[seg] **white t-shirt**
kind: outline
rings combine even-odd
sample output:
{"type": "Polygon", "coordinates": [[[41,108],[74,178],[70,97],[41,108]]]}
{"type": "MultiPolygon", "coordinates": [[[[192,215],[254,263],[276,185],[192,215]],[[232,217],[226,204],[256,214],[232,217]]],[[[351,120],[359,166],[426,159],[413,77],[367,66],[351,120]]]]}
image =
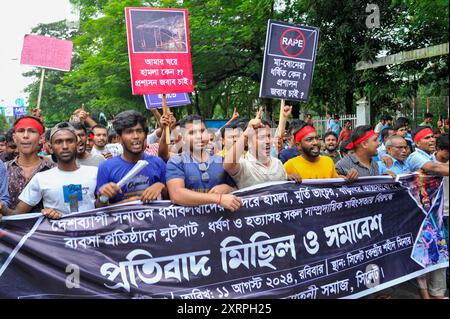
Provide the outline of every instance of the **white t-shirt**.
{"type": "Polygon", "coordinates": [[[232,174],[231,176],[235,182],[239,189],[251,186],[262,183],[274,181],[287,181],[287,176],[284,167],[281,161],[275,157],[271,157],[271,163],[270,167],[267,167],[260,162],[256,160],[254,156],[248,153],[246,157],[241,157],[239,161],[240,167],[239,171],[233,176],[232,174]]]}
{"type": "Polygon", "coordinates": [[[35,206],[43,199],[44,208],[53,208],[62,213],[67,214],[73,212],[90,210],[95,208],[95,192],[98,168],[93,166],[81,166],[75,171],[63,171],[56,167],[46,171],[37,173],[30,181],[20,195],[18,199],[31,206],[35,206]]]}
{"type": "Polygon", "coordinates": [[[112,154],[112,156],[116,156],[124,154],[123,153],[123,147],[122,145],[118,143],[113,143],[115,144],[106,144],[104,149],[103,150],[99,150],[94,146],[91,151],[91,154],[94,155],[101,155],[108,152],[112,154]]]}

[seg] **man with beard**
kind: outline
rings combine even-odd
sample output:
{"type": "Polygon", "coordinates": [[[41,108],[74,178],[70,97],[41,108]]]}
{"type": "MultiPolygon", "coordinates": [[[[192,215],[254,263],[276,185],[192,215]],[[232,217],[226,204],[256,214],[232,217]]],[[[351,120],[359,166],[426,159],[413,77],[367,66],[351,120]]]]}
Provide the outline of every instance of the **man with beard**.
{"type": "Polygon", "coordinates": [[[167,185],[170,197],[173,203],[186,206],[195,206],[209,204],[217,204],[231,211],[237,210],[241,205],[240,199],[234,195],[227,194],[234,190],[234,183],[223,167],[223,158],[218,155],[211,155],[206,152],[206,147],[209,141],[208,133],[203,118],[197,115],[189,115],[180,122],[181,128],[184,128],[184,149],[181,154],[171,157],[167,164],[167,185]]]}
{"type": "MultiPolygon", "coordinates": [[[[270,155],[271,149],[271,128],[269,122],[262,120],[258,117],[251,120],[248,124],[247,128],[234,144],[230,148],[228,145],[228,151],[225,157],[223,168],[228,172],[235,182],[239,189],[258,184],[273,181],[285,181],[288,177],[280,160],[270,155]],[[248,140],[248,152],[246,157],[242,157],[246,140],[248,140]]],[[[301,178],[295,175],[291,178],[301,183],[301,178]]]]}
{"type": "Polygon", "coordinates": [[[335,164],[341,159],[341,155],[338,151],[338,140],[337,135],[333,132],[330,131],[325,134],[323,140],[324,138],[325,149],[322,153],[321,155],[327,156],[331,158],[335,164]]]}
{"type": "Polygon", "coordinates": [[[383,174],[388,171],[389,171],[397,175],[400,174],[410,173],[411,169],[406,161],[409,154],[409,148],[405,139],[401,136],[397,135],[393,135],[388,138],[385,143],[386,148],[387,152],[387,156],[392,160],[392,166],[389,168],[387,168],[385,163],[381,161],[377,163],[379,167],[379,173],[383,174]]]}
{"type": "Polygon", "coordinates": [[[80,165],[90,166],[94,166],[98,168],[106,160],[102,155],[97,155],[87,152],[86,148],[87,142],[87,130],[84,124],[80,122],[74,122],[76,123],[71,123],[75,129],[77,134],[79,138],[77,149],[77,163],[80,165]]]}
{"type": "MultiPolygon", "coordinates": [[[[412,136],[416,147],[415,151],[408,157],[407,162],[410,166],[412,171],[422,171],[426,173],[432,173],[445,176],[449,176],[449,168],[448,164],[437,162],[434,153],[436,150],[436,141],[432,129],[428,126],[418,126],[413,132],[412,136]]],[[[418,277],[417,281],[419,285],[419,291],[422,299],[430,299],[430,294],[432,298],[442,298],[445,291],[445,287],[442,289],[445,283],[445,270],[439,269],[423,276],[418,277]]]]}
{"type": "Polygon", "coordinates": [[[4,215],[10,215],[27,213],[42,200],[44,208],[40,211],[49,218],[59,218],[62,214],[66,214],[74,212],[90,210],[95,208],[95,192],[97,168],[86,166],[78,166],[76,162],[77,148],[77,143],[78,137],[74,128],[68,122],[63,122],[56,125],[52,130],[50,135],[51,149],[57,160],[57,166],[47,171],[37,173],[30,181],[19,197],[19,202],[14,210],[6,208],[4,204],[0,202],[0,212],[4,215]]]}
{"type": "MultiPolygon", "coordinates": [[[[24,116],[15,121],[13,138],[17,147],[19,154],[16,158],[6,163],[5,164],[8,174],[9,183],[8,188],[11,201],[11,208],[15,208],[19,201],[19,196],[33,176],[40,172],[46,171],[56,166],[51,160],[38,156],[39,149],[44,140],[44,127],[39,118],[32,116],[24,116]]],[[[43,207],[39,204],[37,207],[33,207],[31,211],[39,210],[43,207]]]]}
{"type": "Polygon", "coordinates": [[[121,155],[123,151],[120,144],[107,144],[108,140],[108,131],[106,127],[100,124],[96,124],[92,129],[94,145],[91,151],[91,154],[96,155],[102,155],[106,159],[116,156],[121,155]]]}
{"type": "Polygon", "coordinates": [[[140,200],[144,203],[160,198],[162,193],[166,192],[165,182],[166,166],[163,160],[159,157],[148,155],[144,153],[147,135],[149,130],[147,120],[143,115],[136,111],[130,110],[118,114],[113,121],[113,127],[119,136],[123,147],[123,154],[112,158],[100,165],[97,180],[97,187],[96,191],[99,196],[97,203],[98,206],[102,206],[135,200],[140,200]],[[117,184],[135,165],[140,160],[148,161],[148,165],[141,170],[134,178],[121,188],[117,184]],[[109,202],[100,200],[105,197],[109,198],[109,202]]]}
{"type": "Polygon", "coordinates": [[[350,181],[357,179],[357,174],[355,170],[350,170],[341,176],[340,177],[337,173],[332,159],[326,156],[320,156],[320,140],[316,130],[312,127],[304,123],[294,134],[297,146],[301,155],[287,161],[284,165],[286,171],[288,175],[296,174],[305,179],[319,179],[343,177],[350,181]]]}

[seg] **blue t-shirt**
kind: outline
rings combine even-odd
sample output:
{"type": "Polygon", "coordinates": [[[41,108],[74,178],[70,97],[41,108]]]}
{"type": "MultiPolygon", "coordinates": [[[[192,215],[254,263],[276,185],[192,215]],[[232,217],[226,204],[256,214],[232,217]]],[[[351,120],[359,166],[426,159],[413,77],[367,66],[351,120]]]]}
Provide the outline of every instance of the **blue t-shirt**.
{"type": "Polygon", "coordinates": [[[280,152],[279,157],[279,158],[283,164],[289,160],[300,155],[300,152],[299,152],[297,147],[293,147],[291,148],[285,149],[280,152]]]}
{"type": "MultiPolygon", "coordinates": [[[[155,156],[151,156],[144,153],[142,159],[147,161],[150,164],[145,167],[130,181],[122,187],[122,194],[118,194],[110,200],[110,203],[116,203],[133,196],[139,196],[143,193],[145,189],[157,182],[165,184],[166,166],[164,162],[161,158],[155,156]]],[[[109,159],[100,165],[98,170],[96,192],[97,193],[102,186],[110,182],[118,183],[131,169],[136,163],[129,162],[122,159],[122,156],[116,156],[109,159]]]]}
{"type": "Polygon", "coordinates": [[[6,169],[1,160],[0,163],[0,200],[4,202],[7,207],[11,206],[8,190],[8,177],[6,169]]]}
{"type": "Polygon", "coordinates": [[[341,127],[340,123],[339,122],[335,122],[333,121],[330,125],[330,130],[335,133],[336,133],[338,137],[340,135],[341,127]]]}
{"type": "Polygon", "coordinates": [[[170,158],[167,165],[166,181],[177,178],[183,179],[185,183],[185,188],[199,192],[207,193],[214,187],[221,184],[227,184],[235,188],[235,183],[223,168],[223,157],[216,155],[211,155],[209,159],[209,168],[204,172],[207,172],[209,176],[209,182],[202,181],[202,173],[199,168],[199,163],[189,154],[185,152],[181,154],[170,158]]]}
{"type": "Polygon", "coordinates": [[[409,155],[409,156],[406,161],[408,163],[410,167],[412,172],[418,171],[420,169],[425,165],[425,163],[434,161],[433,160],[433,156],[418,148],[416,148],[415,152],[409,155]]]}

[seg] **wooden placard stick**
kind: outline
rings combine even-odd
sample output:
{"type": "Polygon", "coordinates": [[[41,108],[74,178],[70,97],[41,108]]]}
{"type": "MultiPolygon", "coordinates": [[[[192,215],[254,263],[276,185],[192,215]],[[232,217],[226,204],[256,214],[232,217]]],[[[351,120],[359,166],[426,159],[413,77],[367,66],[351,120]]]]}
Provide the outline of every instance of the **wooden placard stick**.
{"type": "Polygon", "coordinates": [[[284,114],[285,100],[281,98],[280,115],[278,129],[278,137],[281,138],[282,138],[285,130],[286,124],[286,120],[288,119],[285,119],[284,114]]]}
{"type": "MultiPolygon", "coordinates": [[[[169,114],[169,110],[167,104],[167,99],[166,94],[163,94],[163,113],[164,115],[168,115],[169,114]]],[[[166,143],[168,145],[170,145],[170,128],[168,125],[165,129],[165,133],[166,143]]]]}

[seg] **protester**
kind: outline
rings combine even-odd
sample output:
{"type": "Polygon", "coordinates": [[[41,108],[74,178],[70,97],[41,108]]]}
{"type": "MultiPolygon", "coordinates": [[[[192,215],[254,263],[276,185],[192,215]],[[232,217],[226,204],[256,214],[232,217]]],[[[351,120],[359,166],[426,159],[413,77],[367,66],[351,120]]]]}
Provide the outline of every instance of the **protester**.
{"type": "Polygon", "coordinates": [[[386,153],[386,148],[385,143],[389,137],[395,134],[395,130],[391,127],[386,127],[382,129],[380,134],[381,140],[380,146],[378,147],[377,152],[376,160],[378,160],[382,158],[386,153]]]}
{"type": "Polygon", "coordinates": [[[341,159],[341,155],[338,151],[338,140],[337,135],[333,132],[326,132],[323,139],[324,141],[325,150],[320,154],[331,158],[335,164],[341,159]]]}
{"type": "Polygon", "coordinates": [[[356,169],[359,177],[366,176],[375,176],[379,175],[379,170],[377,162],[372,158],[377,155],[377,149],[379,145],[379,142],[376,134],[370,125],[363,125],[355,128],[352,134],[349,145],[347,147],[348,150],[352,150],[354,152],[349,153],[347,157],[340,160],[336,165],[337,172],[342,175],[347,175],[352,169],[356,169]]]}
{"type": "Polygon", "coordinates": [[[330,112],[326,112],[326,126],[325,128],[326,132],[330,131],[331,129],[331,124],[333,121],[333,120],[332,116],[330,112]]]}
{"type": "Polygon", "coordinates": [[[340,116],[336,114],[332,123],[331,124],[330,131],[334,132],[338,137],[340,135],[341,127],[340,120],[340,116]]]}
{"type": "MultiPolygon", "coordinates": [[[[0,203],[5,203],[2,205],[7,205],[5,206],[10,207],[11,204],[8,191],[8,179],[7,172],[5,166],[0,163],[0,203]]],[[[2,212],[0,209],[0,220],[1,222],[2,212]]]]}
{"type": "Polygon", "coordinates": [[[380,133],[384,126],[386,122],[386,115],[383,115],[380,119],[380,120],[375,127],[374,131],[376,134],[380,134],[380,133]]]}
{"type": "Polygon", "coordinates": [[[5,150],[6,152],[6,148],[7,142],[6,144],[6,139],[5,135],[1,134],[0,135],[0,153],[4,152],[5,150]]]}
{"type": "MultiPolygon", "coordinates": [[[[249,122],[247,128],[240,136],[237,141],[228,151],[225,157],[224,168],[236,183],[239,189],[262,183],[273,181],[280,181],[287,180],[287,176],[282,163],[279,159],[270,155],[271,145],[271,128],[270,123],[257,117],[249,122]],[[246,140],[248,140],[248,147],[249,151],[246,157],[242,157],[246,140]]],[[[301,182],[301,178],[297,176],[291,176],[292,179],[301,182]]]]}
{"type": "Polygon", "coordinates": [[[189,115],[180,122],[181,129],[184,129],[184,149],[181,154],[170,158],[167,164],[167,175],[166,173],[168,191],[172,202],[179,205],[190,206],[194,206],[206,204],[217,204],[231,211],[237,210],[241,205],[240,199],[236,195],[227,194],[235,189],[235,184],[229,175],[223,170],[223,157],[216,155],[210,155],[206,153],[206,146],[208,142],[208,135],[203,118],[197,115],[189,115]]]}
{"type": "MultiPolygon", "coordinates": [[[[305,123],[295,133],[295,141],[300,152],[300,155],[288,161],[284,164],[287,175],[297,175],[304,179],[336,178],[341,176],[337,174],[333,160],[329,157],[320,155],[320,140],[315,129],[305,123]]],[[[357,177],[356,171],[350,169],[344,176],[349,180],[355,180],[357,177]]]]}
{"type": "Polygon", "coordinates": [[[418,126],[413,132],[413,137],[416,147],[415,151],[408,157],[407,162],[411,168],[412,172],[416,171],[421,170],[425,172],[433,173],[445,176],[449,175],[449,166],[441,163],[437,163],[434,161],[433,154],[436,149],[436,140],[434,136],[433,132],[431,128],[427,126],[418,126]]]}
{"type": "Polygon", "coordinates": [[[91,130],[87,130],[87,134],[86,149],[87,152],[91,153],[94,146],[94,135],[91,130]]]}
{"type": "Polygon", "coordinates": [[[314,127],[312,116],[311,114],[307,114],[305,121],[307,124],[313,127],[314,127]]]}
{"type": "Polygon", "coordinates": [[[343,142],[344,142],[348,141],[351,137],[352,128],[352,124],[350,120],[345,120],[344,122],[344,126],[340,134],[337,142],[337,146],[338,146],[343,142]]]}
{"type": "Polygon", "coordinates": [[[387,168],[385,163],[379,160],[377,163],[379,167],[379,173],[383,174],[388,171],[389,171],[397,175],[400,174],[410,173],[411,169],[406,161],[409,154],[409,148],[405,139],[398,135],[389,136],[385,143],[387,152],[386,156],[390,157],[392,161],[392,166],[389,168],[387,168]]]}
{"type": "MultiPolygon", "coordinates": [[[[8,189],[11,203],[10,208],[14,209],[19,201],[19,196],[22,192],[28,183],[37,173],[46,171],[56,166],[50,159],[38,157],[38,153],[44,138],[44,126],[38,117],[30,116],[24,116],[15,121],[14,126],[14,133],[13,138],[17,147],[18,152],[18,156],[5,164],[8,174],[9,183],[8,184],[8,189]]],[[[31,209],[33,211],[42,209],[42,203],[37,203],[39,204],[31,209]]]]}
{"type": "Polygon", "coordinates": [[[94,146],[91,151],[91,154],[96,155],[101,155],[108,159],[114,156],[122,155],[123,150],[120,144],[107,144],[108,138],[108,130],[103,124],[98,124],[91,128],[94,135],[94,146]]]}
{"type": "Polygon", "coordinates": [[[120,143],[120,139],[118,135],[114,130],[110,130],[110,132],[108,134],[108,144],[115,144],[120,143]]]}
{"type": "MultiPolygon", "coordinates": [[[[416,145],[417,146],[415,152],[408,157],[407,162],[413,171],[422,171],[426,173],[434,173],[449,177],[449,165],[436,160],[435,156],[436,146],[436,141],[432,129],[428,126],[418,126],[413,132],[413,138],[416,145]]],[[[417,280],[419,287],[419,291],[422,299],[426,299],[435,298],[439,299],[443,298],[446,288],[445,269],[438,269],[424,276],[418,277],[417,280]]],[[[445,160],[445,156],[439,154],[438,157],[443,160],[445,160]]],[[[445,144],[441,144],[440,147],[445,148],[445,144]]]]}
{"type": "MultiPolygon", "coordinates": [[[[448,166],[449,164],[449,134],[442,134],[437,141],[436,148],[437,150],[434,155],[436,162],[443,163],[448,166]]],[[[448,235],[449,225],[448,221],[449,213],[449,177],[445,176],[443,181],[444,187],[444,223],[447,230],[447,237],[446,239],[448,244],[448,235]]]]}
{"type": "Polygon", "coordinates": [[[78,137],[74,128],[67,121],[56,125],[52,130],[50,135],[51,149],[57,160],[57,167],[36,174],[29,182],[19,197],[19,202],[14,210],[6,208],[5,205],[0,204],[0,212],[4,215],[11,215],[27,213],[42,200],[44,208],[40,211],[49,218],[59,218],[63,214],[94,209],[97,168],[88,166],[78,166],[76,162],[77,146],[78,137]]]}
{"type": "Polygon", "coordinates": [[[6,138],[6,148],[4,152],[0,153],[0,161],[6,162],[11,160],[15,158],[18,154],[17,146],[16,145],[13,139],[13,137],[14,129],[12,128],[10,129],[9,129],[5,136],[6,138]]]}
{"type": "Polygon", "coordinates": [[[279,154],[279,158],[283,164],[287,162],[287,161],[300,155],[299,149],[296,145],[295,141],[294,132],[302,126],[305,122],[301,120],[292,120],[289,126],[288,133],[288,140],[289,144],[288,145],[289,147],[282,150],[279,154]]]}
{"type": "Polygon", "coordinates": [[[242,134],[243,130],[238,126],[236,122],[227,125],[221,128],[220,131],[221,140],[222,148],[218,153],[217,151],[217,155],[224,157],[226,156],[228,150],[233,147],[237,141],[240,135],[242,134]]]}
{"type": "Polygon", "coordinates": [[[159,198],[166,193],[166,189],[165,184],[166,166],[164,162],[161,158],[155,156],[151,156],[144,153],[147,135],[149,130],[147,120],[143,115],[136,111],[124,111],[116,116],[113,121],[113,127],[119,136],[123,147],[123,154],[112,158],[108,160],[99,167],[96,192],[99,196],[97,200],[97,206],[104,206],[110,204],[115,204],[126,201],[139,200],[146,203],[159,198]],[[136,176],[125,185],[120,188],[117,184],[136,164],[140,160],[148,161],[148,165],[141,170],[136,176]],[[102,196],[106,196],[107,200],[102,200],[102,196]]]}
{"type": "Polygon", "coordinates": [[[393,117],[389,115],[385,116],[385,122],[382,128],[382,129],[390,127],[392,127],[393,121],[393,117]]]}
{"type": "Polygon", "coordinates": [[[432,127],[433,115],[432,113],[425,113],[424,117],[424,121],[418,126],[427,126],[432,127]]]}
{"type": "Polygon", "coordinates": [[[82,122],[77,122],[75,123],[71,123],[73,127],[74,127],[79,138],[77,149],[77,162],[79,165],[92,166],[98,167],[106,160],[103,156],[99,155],[95,155],[91,153],[87,152],[86,148],[87,142],[87,130],[85,126],[82,122]]]}

